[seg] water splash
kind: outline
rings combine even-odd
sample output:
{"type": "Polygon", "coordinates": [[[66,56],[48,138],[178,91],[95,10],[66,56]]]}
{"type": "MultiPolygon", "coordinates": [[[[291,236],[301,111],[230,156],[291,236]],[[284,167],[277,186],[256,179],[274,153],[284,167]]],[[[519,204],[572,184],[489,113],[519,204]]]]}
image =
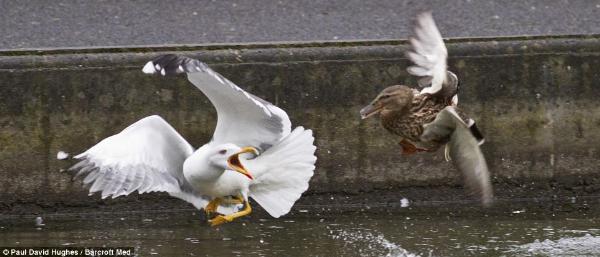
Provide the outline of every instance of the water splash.
{"type": "Polygon", "coordinates": [[[543,241],[536,240],[532,243],[516,246],[515,249],[510,251],[511,252],[534,255],[551,256],[600,256],[600,236],[594,236],[587,234],[582,237],[572,237],[562,238],[554,241],[547,239],[543,241]]]}
{"type": "Polygon", "coordinates": [[[330,231],[330,234],[333,239],[344,241],[345,247],[359,253],[360,256],[375,256],[398,257],[420,257],[420,255],[414,254],[409,252],[398,245],[386,239],[382,233],[373,233],[365,229],[353,229],[347,230],[330,231]]]}

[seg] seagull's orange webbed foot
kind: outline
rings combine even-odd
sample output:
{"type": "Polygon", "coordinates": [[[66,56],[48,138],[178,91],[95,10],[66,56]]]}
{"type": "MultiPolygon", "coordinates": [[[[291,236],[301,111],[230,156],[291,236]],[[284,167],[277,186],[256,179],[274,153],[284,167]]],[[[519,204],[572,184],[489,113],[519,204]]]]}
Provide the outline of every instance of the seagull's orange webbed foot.
{"type": "Polygon", "coordinates": [[[219,206],[222,200],[222,199],[217,197],[210,201],[204,208],[207,218],[211,218],[210,217],[213,213],[217,213],[217,209],[219,206]]]}
{"type": "Polygon", "coordinates": [[[243,204],[244,202],[244,198],[241,196],[230,196],[222,199],[221,203],[223,204],[232,205],[243,204]]]}
{"type": "Polygon", "coordinates": [[[245,208],[241,211],[232,214],[226,215],[218,215],[214,218],[208,221],[212,225],[210,226],[215,226],[230,222],[237,218],[248,215],[251,213],[252,209],[248,201],[246,199],[245,204],[245,208]]]}

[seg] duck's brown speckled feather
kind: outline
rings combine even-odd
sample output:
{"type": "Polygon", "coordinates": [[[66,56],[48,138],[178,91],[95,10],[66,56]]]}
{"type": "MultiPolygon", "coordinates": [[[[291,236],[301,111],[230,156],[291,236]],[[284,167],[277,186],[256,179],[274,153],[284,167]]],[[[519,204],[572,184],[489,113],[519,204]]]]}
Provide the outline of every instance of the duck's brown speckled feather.
{"type": "Polygon", "coordinates": [[[438,113],[448,105],[448,101],[425,94],[422,95],[416,94],[413,99],[411,108],[408,112],[400,113],[396,112],[385,115],[381,115],[381,121],[384,128],[392,133],[400,136],[403,138],[415,143],[420,141],[420,137],[423,131],[423,125],[432,122],[438,113]]]}

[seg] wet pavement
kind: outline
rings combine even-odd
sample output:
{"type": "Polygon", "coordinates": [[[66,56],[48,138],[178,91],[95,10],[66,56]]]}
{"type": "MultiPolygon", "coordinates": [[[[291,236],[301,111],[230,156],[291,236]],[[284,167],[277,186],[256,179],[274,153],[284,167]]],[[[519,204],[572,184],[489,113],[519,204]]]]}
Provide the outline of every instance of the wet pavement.
{"type": "Polygon", "coordinates": [[[44,217],[44,226],[36,226],[36,217],[25,216],[0,219],[0,246],[47,246],[92,247],[104,246],[121,247],[134,247],[138,256],[368,256],[600,256],[600,210],[586,209],[584,204],[572,212],[533,211],[527,208],[528,203],[517,203],[506,212],[482,212],[462,211],[458,208],[452,211],[431,209],[425,210],[419,207],[398,209],[388,214],[372,214],[364,212],[356,212],[337,215],[317,214],[311,215],[311,211],[301,211],[302,215],[273,219],[246,218],[217,228],[209,228],[196,211],[185,210],[174,212],[125,214],[119,213],[85,214],[81,216],[52,214],[44,217]]]}
{"type": "Polygon", "coordinates": [[[521,35],[600,34],[600,0],[493,1],[461,0],[436,0],[418,1],[408,0],[344,1],[239,0],[211,1],[177,0],[173,1],[122,1],[110,0],[102,1],[56,0],[51,3],[41,0],[1,0],[0,5],[0,49],[109,46],[138,45],[187,44],[289,41],[394,39],[409,37],[412,29],[412,20],[418,12],[432,10],[444,37],[488,37],[521,35]]]}

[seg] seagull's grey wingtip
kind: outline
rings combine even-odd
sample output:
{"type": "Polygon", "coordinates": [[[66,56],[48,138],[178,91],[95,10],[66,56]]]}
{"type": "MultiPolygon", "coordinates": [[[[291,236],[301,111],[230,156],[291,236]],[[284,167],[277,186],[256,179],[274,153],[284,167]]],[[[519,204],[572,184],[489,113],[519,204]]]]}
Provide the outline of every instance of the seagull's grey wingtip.
{"type": "Polygon", "coordinates": [[[147,74],[159,74],[163,76],[171,75],[175,75],[183,73],[205,72],[209,69],[207,65],[199,60],[181,55],[171,54],[165,54],[159,56],[145,64],[142,71],[147,74]]]}

